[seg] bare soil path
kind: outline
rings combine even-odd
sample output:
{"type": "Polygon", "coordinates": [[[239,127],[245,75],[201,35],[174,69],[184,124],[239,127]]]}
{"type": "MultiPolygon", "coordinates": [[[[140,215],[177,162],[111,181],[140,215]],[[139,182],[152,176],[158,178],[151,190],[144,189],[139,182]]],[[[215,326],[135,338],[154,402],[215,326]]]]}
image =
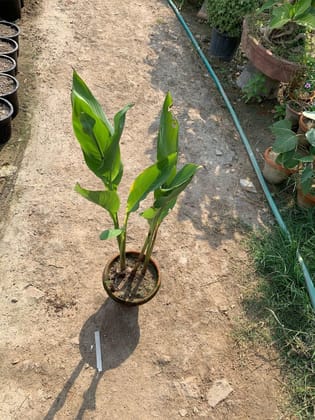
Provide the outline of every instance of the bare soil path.
{"type": "MultiPolygon", "coordinates": [[[[0,377],[0,419],[116,419],[137,420],[190,418],[223,419],[280,419],[283,414],[285,398],[276,356],[273,349],[243,349],[237,346],[231,335],[233,328],[245,319],[240,302],[249,282],[256,280],[248,256],[242,248],[243,223],[260,224],[268,214],[262,195],[239,138],[213,84],[196,56],[166,1],[151,2],[142,0],[132,2],[93,0],[26,0],[21,21],[20,71],[19,75],[21,110],[15,121],[13,139],[0,151],[2,176],[0,185],[3,196],[0,225],[0,377]],[[181,130],[181,159],[203,165],[190,189],[184,195],[161,229],[154,256],[160,263],[163,278],[160,292],[150,303],[138,308],[125,308],[107,299],[101,283],[101,275],[107,256],[115,251],[115,243],[99,241],[98,234],[110,223],[102,210],[86,202],[72,190],[77,180],[85,187],[97,188],[97,181],[86,170],[71,128],[70,91],[73,66],[86,81],[111,117],[128,102],[136,102],[128,115],[122,146],[126,177],[130,180],[152,161],[159,115],[166,91],[171,90],[181,130]],[[96,372],[94,337],[96,329],[101,331],[104,372],[96,372]],[[256,184],[257,194],[245,192],[240,186],[240,178],[249,178],[256,184]],[[214,386],[225,385],[226,398],[215,404],[214,386]],[[17,157],[13,165],[11,155],[17,157]]],[[[130,236],[135,249],[139,247],[138,236],[146,227],[143,220],[135,217],[130,236]]]]}

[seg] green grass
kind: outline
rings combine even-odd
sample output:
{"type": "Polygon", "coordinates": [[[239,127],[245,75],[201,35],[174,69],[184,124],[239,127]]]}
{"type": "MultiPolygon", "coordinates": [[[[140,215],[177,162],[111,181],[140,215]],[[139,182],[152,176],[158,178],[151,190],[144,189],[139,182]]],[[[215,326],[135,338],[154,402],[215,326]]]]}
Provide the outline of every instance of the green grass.
{"type": "Polygon", "coordinates": [[[315,278],[315,210],[307,211],[292,208],[285,210],[283,217],[292,237],[291,243],[283,236],[279,227],[275,225],[268,231],[255,232],[251,234],[248,247],[253,258],[256,270],[261,279],[260,285],[245,298],[243,303],[253,328],[247,327],[248,339],[260,340],[266,341],[266,337],[270,335],[269,340],[278,348],[281,366],[287,388],[292,398],[292,410],[297,418],[306,419],[314,419],[315,401],[315,317],[305,285],[305,281],[296,257],[296,251],[298,247],[313,279],[315,278]],[[268,326],[268,335],[265,328],[261,329],[258,326],[262,324],[268,326]]]}

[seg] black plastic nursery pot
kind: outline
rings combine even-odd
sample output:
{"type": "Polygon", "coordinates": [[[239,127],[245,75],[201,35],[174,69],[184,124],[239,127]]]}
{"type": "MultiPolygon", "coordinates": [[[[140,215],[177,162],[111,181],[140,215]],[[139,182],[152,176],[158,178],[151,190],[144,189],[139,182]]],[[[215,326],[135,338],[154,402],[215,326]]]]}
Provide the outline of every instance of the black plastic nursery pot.
{"type": "Polygon", "coordinates": [[[240,44],[240,37],[231,37],[225,34],[220,33],[213,27],[211,34],[210,51],[210,55],[219,59],[220,60],[228,62],[231,61],[235,54],[237,49],[240,44]]]}
{"type": "Polygon", "coordinates": [[[2,144],[6,142],[11,138],[12,130],[12,124],[11,124],[13,112],[14,112],[12,104],[4,98],[0,98],[0,144],[2,144]]]}
{"type": "Polygon", "coordinates": [[[19,46],[17,42],[12,39],[5,37],[1,37],[0,35],[0,55],[6,55],[12,57],[16,62],[17,64],[19,46]]]}
{"type": "Polygon", "coordinates": [[[12,104],[13,108],[12,120],[17,115],[19,111],[18,92],[19,84],[18,80],[14,77],[8,74],[0,74],[0,98],[6,99],[7,100],[12,104]]]}
{"type": "Polygon", "coordinates": [[[0,55],[0,73],[11,74],[9,75],[15,76],[17,72],[16,67],[16,62],[12,57],[5,55],[0,55]]]}
{"type": "Polygon", "coordinates": [[[19,40],[20,30],[19,26],[12,22],[11,22],[4,20],[0,20],[0,37],[4,37],[7,38],[12,39],[19,44],[19,40]]]}
{"type": "Polygon", "coordinates": [[[0,0],[0,17],[3,19],[10,21],[15,21],[21,18],[21,0],[0,0]]]}

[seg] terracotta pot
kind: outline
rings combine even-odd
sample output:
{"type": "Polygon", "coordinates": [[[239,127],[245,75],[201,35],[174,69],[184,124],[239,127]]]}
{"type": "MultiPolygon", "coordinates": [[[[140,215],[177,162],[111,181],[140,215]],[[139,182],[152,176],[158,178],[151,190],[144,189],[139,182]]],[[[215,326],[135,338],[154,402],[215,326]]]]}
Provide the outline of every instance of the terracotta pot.
{"type": "Polygon", "coordinates": [[[299,127],[298,132],[303,134],[304,133],[305,133],[312,128],[315,128],[315,121],[313,121],[307,118],[302,114],[301,114],[299,118],[299,127]]]}
{"type": "Polygon", "coordinates": [[[11,103],[5,99],[1,98],[0,99],[0,143],[4,143],[8,141],[11,137],[12,130],[11,123],[13,112],[13,107],[11,103]]]}
{"type": "MultiPolygon", "coordinates": [[[[113,268],[113,266],[119,264],[120,255],[117,254],[110,258],[103,271],[103,286],[108,295],[115,301],[128,306],[137,306],[146,303],[154,297],[159,290],[161,282],[160,271],[158,265],[154,259],[151,257],[147,271],[150,272],[151,280],[150,288],[146,289],[145,292],[141,292],[141,277],[139,281],[139,276],[134,277],[131,282],[124,282],[121,277],[120,280],[125,284],[118,283],[116,286],[111,279],[110,273],[113,268]],[[139,296],[131,297],[130,291],[139,291],[139,296]]],[[[140,253],[136,251],[127,251],[126,256],[127,266],[129,260],[129,267],[132,268],[134,264],[138,259],[140,253]]],[[[118,279],[119,281],[119,274],[118,279]]]]}
{"type": "Polygon", "coordinates": [[[309,194],[304,194],[299,186],[297,188],[297,203],[299,207],[304,208],[311,208],[315,206],[315,195],[309,194]]]}
{"type": "Polygon", "coordinates": [[[289,83],[301,68],[299,64],[291,62],[275,55],[269,50],[262,46],[259,41],[249,34],[248,24],[246,20],[243,21],[243,29],[241,41],[241,47],[248,58],[257,69],[272,79],[288,83],[289,83]]]}
{"type": "Polygon", "coordinates": [[[270,147],[265,150],[264,155],[264,166],[262,172],[265,179],[271,184],[279,184],[286,180],[291,174],[295,172],[295,170],[291,170],[284,167],[276,163],[275,161],[278,154],[272,151],[272,147],[270,147]]]}
{"type": "Polygon", "coordinates": [[[297,129],[299,124],[299,119],[302,113],[305,108],[306,103],[304,107],[303,104],[298,101],[294,100],[289,100],[286,104],[286,110],[285,119],[292,121],[292,127],[293,129],[297,129]]]}

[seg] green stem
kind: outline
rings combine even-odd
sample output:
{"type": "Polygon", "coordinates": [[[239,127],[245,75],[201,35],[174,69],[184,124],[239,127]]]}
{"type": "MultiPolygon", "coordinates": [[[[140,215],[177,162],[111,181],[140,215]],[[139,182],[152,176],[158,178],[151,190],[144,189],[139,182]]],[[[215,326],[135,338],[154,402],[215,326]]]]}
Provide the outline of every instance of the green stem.
{"type": "Polygon", "coordinates": [[[126,267],[126,244],[127,230],[127,226],[129,217],[129,213],[127,213],[125,217],[123,228],[123,231],[121,235],[119,247],[120,251],[120,265],[121,271],[124,271],[126,267]]]}
{"type": "Polygon", "coordinates": [[[151,256],[153,250],[157,235],[160,224],[161,223],[156,223],[154,226],[154,228],[148,244],[147,247],[145,254],[145,259],[143,265],[142,272],[141,270],[142,275],[144,275],[147,269],[151,256]]]}

